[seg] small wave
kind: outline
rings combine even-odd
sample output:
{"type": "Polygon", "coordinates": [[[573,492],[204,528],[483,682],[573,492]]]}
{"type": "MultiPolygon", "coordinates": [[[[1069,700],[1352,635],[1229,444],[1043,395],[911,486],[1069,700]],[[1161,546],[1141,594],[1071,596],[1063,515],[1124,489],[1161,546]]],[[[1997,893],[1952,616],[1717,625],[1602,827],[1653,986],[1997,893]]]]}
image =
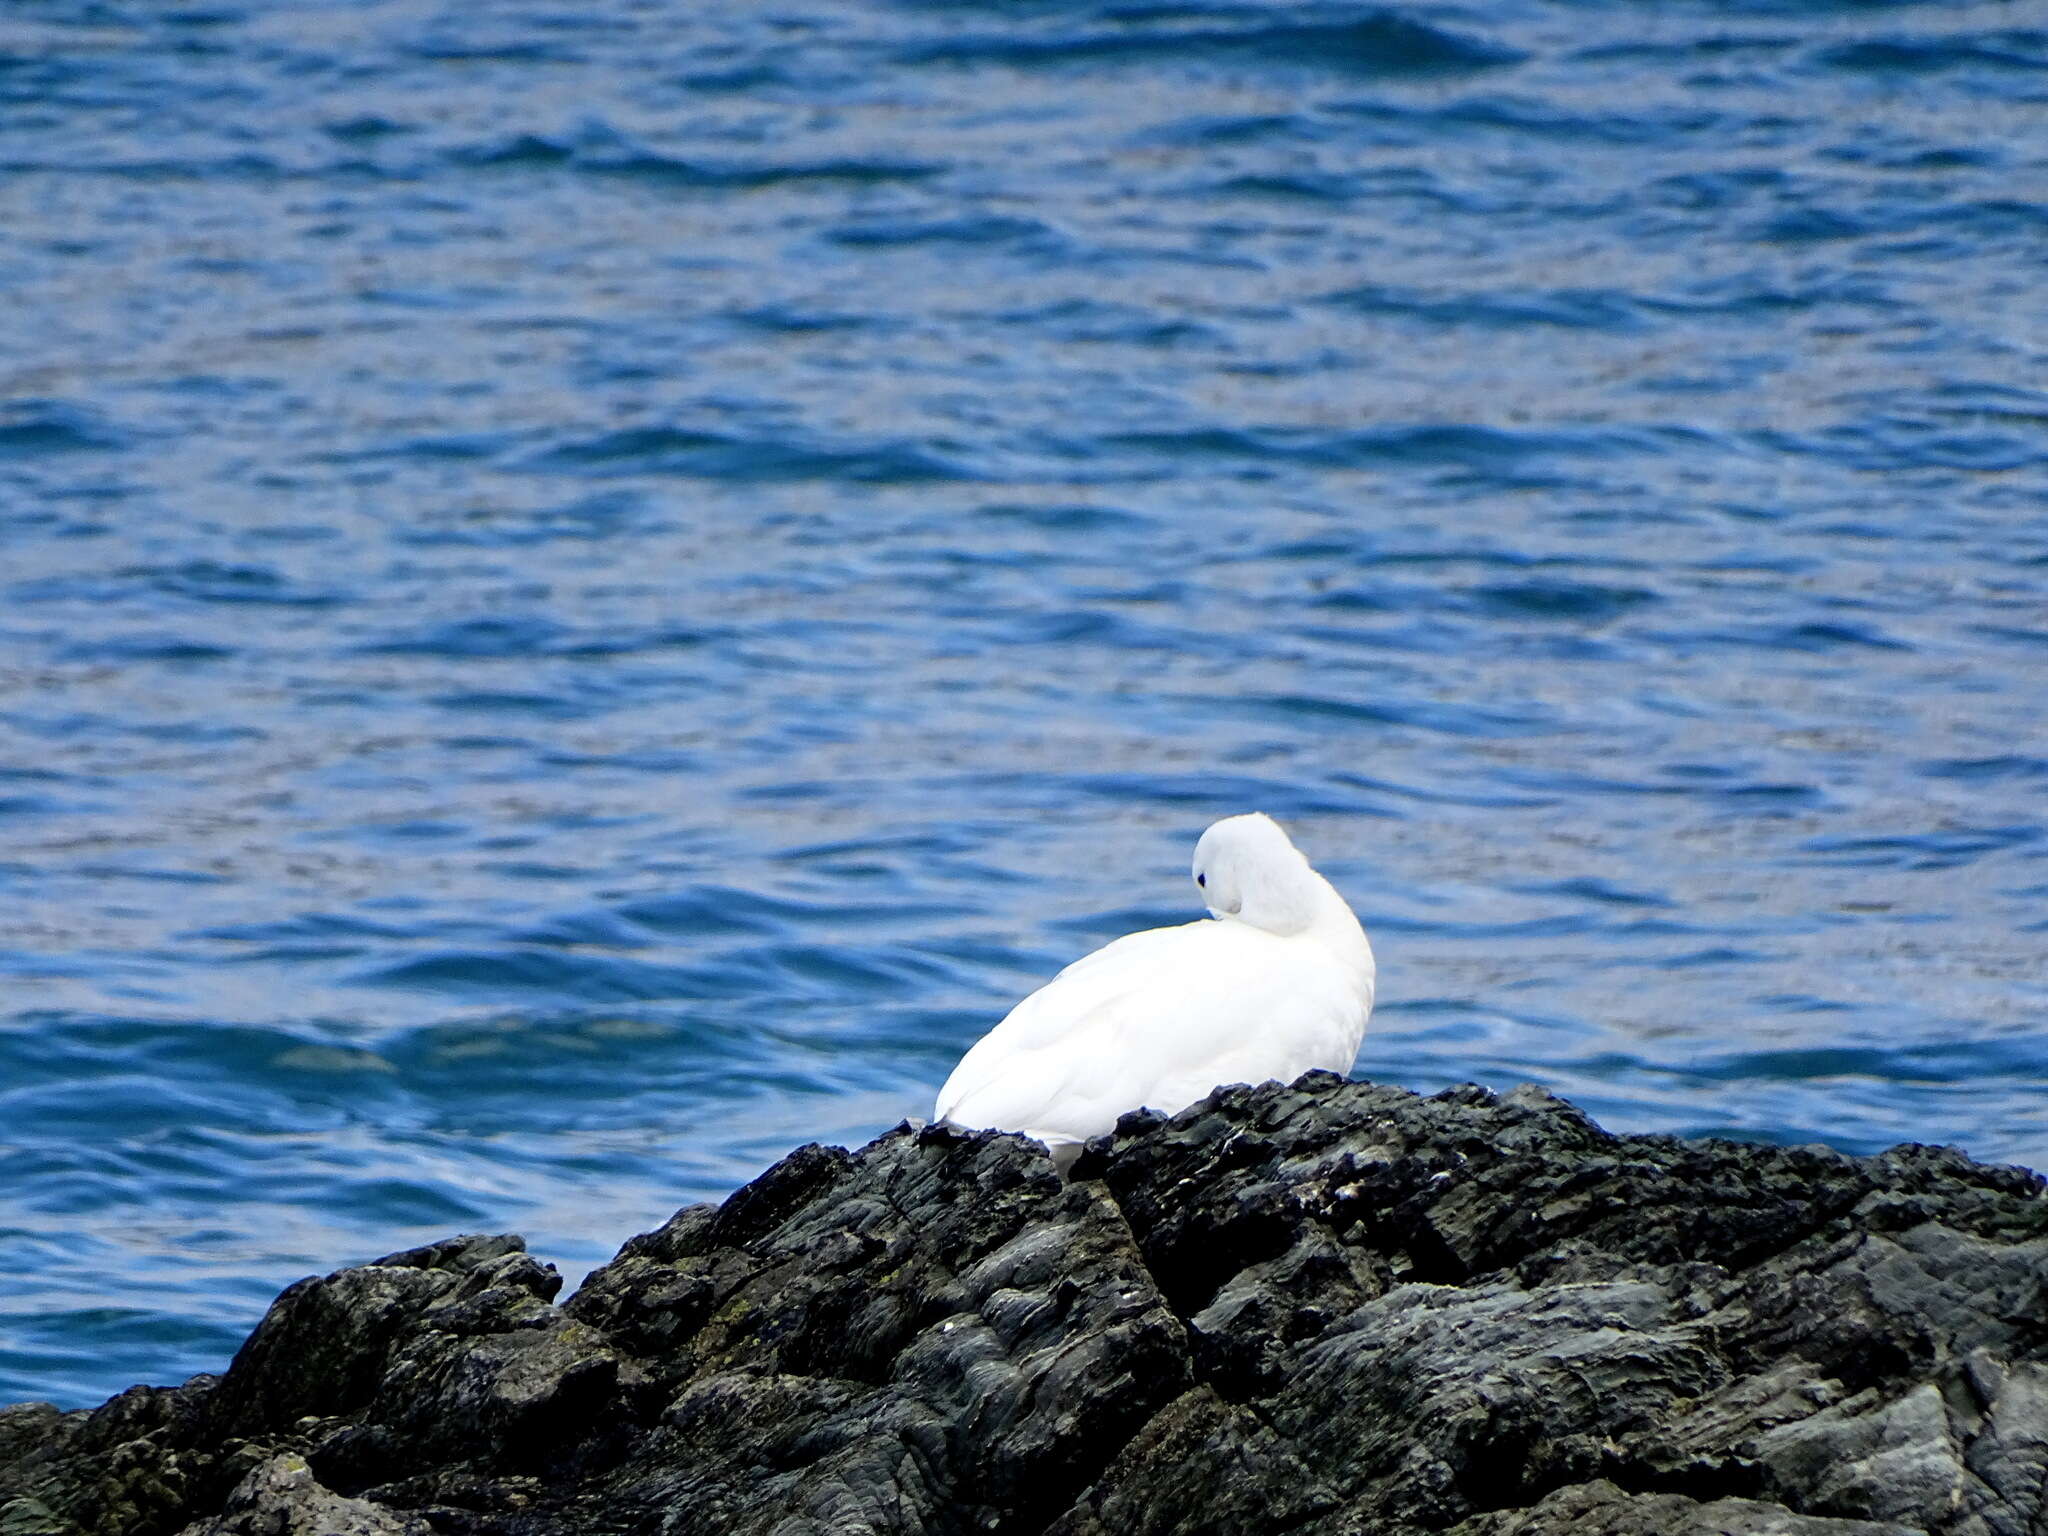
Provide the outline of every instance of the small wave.
{"type": "Polygon", "coordinates": [[[1196,655],[1205,653],[1224,655],[1235,649],[1229,643],[1192,626],[1147,623],[1124,615],[1093,608],[1069,608],[1051,612],[1026,614],[1006,620],[1003,633],[1017,644],[1037,646],[1095,646],[1128,651],[1196,655]]]}
{"type": "Polygon", "coordinates": [[[724,964],[750,973],[762,988],[780,996],[810,996],[835,1006],[857,999],[912,998],[928,995],[935,986],[951,987],[959,985],[954,966],[935,955],[912,945],[835,945],[812,943],[779,945],[739,952],[724,959],[724,964]]]}
{"type": "Polygon", "coordinates": [[[1848,423],[1808,435],[1764,431],[1754,435],[1753,441],[1772,450],[1796,456],[1818,458],[1863,471],[1955,470],[1973,473],[2004,473],[2048,464],[2048,443],[2036,436],[1994,431],[1967,433],[1904,422],[1848,423]]]}
{"type": "Polygon", "coordinates": [[[2031,647],[2048,646],[2048,628],[2028,628],[2019,626],[1981,624],[1973,627],[1975,633],[1995,640],[2031,647]]]}
{"type": "Polygon", "coordinates": [[[1874,1047],[1801,1048],[1733,1053],[1702,1058],[1687,1065],[1688,1073],[1711,1079],[1800,1081],[1825,1078],[1860,1077],[1890,1082],[1971,1083],[1993,1078],[2048,1084],[2048,1036],[2003,1036],[1977,1040],[1960,1040],[1890,1049],[1874,1047]]]}
{"type": "Polygon", "coordinates": [[[1034,219],[999,216],[970,216],[945,219],[910,218],[860,221],[840,225],[829,232],[828,238],[839,245],[853,247],[886,247],[932,245],[1000,245],[1048,249],[1065,243],[1048,224],[1034,219]]]}
{"type": "Polygon", "coordinates": [[[1577,60],[1596,63],[1619,62],[1685,66],[1696,62],[1743,57],[1773,58],[1797,43],[1792,35],[1742,35],[1716,31],[1670,41],[1632,40],[1620,42],[1603,42],[1575,50],[1571,56],[1577,60]]]}
{"type": "Polygon", "coordinates": [[[613,491],[582,497],[563,504],[533,510],[470,506],[425,511],[420,520],[393,531],[396,538],[410,545],[504,548],[564,541],[590,542],[660,532],[667,522],[645,496],[635,492],[613,491]]]}
{"type": "Polygon", "coordinates": [[[1468,595],[1487,610],[1505,617],[1596,623],[1604,623],[1659,600],[1656,593],[1644,588],[1607,586],[1588,582],[1549,581],[1486,584],[1469,589],[1468,595]]]}
{"type": "Polygon", "coordinates": [[[577,163],[595,173],[693,187],[748,190],[802,183],[828,182],[861,185],[919,181],[937,174],[941,168],[927,163],[855,159],[786,163],[703,163],[649,152],[613,157],[591,157],[577,163]]]}
{"type": "Polygon", "coordinates": [[[1555,896],[1615,906],[1669,908],[1678,904],[1661,893],[1634,890],[1596,877],[1578,877],[1564,880],[1512,885],[1506,888],[1525,895],[1555,896]]]}
{"type": "Polygon", "coordinates": [[[241,152],[212,156],[171,157],[155,156],[93,160],[22,160],[0,161],[0,175],[25,174],[52,174],[68,177],[97,177],[148,182],[226,181],[277,182],[288,174],[286,167],[271,156],[250,152],[241,152]]]}
{"type": "Polygon", "coordinates": [[[1533,809],[1557,804],[1554,798],[1491,794],[1473,790],[1458,790],[1442,787],[1426,787],[1346,772],[1331,774],[1333,782],[1374,793],[1426,804],[1448,805],[1487,809],[1533,809]]]}
{"type": "Polygon", "coordinates": [[[194,560],[171,566],[131,568],[120,573],[123,580],[144,584],[165,594],[209,604],[274,606],[290,608],[317,608],[335,605],[343,600],[338,591],[308,585],[272,567],[246,562],[194,560]]]}
{"type": "Polygon", "coordinates": [[[728,316],[733,322],[752,329],[780,335],[805,335],[886,329],[886,323],[876,316],[822,308],[780,304],[769,304],[731,311],[728,316]]]}
{"type": "Polygon", "coordinates": [[[1026,328],[1036,335],[1075,342],[1167,347],[1218,339],[1213,328],[1155,308],[1075,298],[1028,310],[1007,312],[996,317],[1002,322],[1026,328]]]}
{"type": "Polygon", "coordinates": [[[1548,293],[1524,294],[1494,290],[1439,297],[1376,285],[1363,285],[1327,295],[1322,302],[1356,312],[1411,320],[1435,327],[1471,326],[1488,329],[1518,329],[1547,326],[1624,332],[1641,324],[1628,297],[1598,290],[1559,290],[1548,293]]]}
{"type": "Polygon", "coordinates": [[[495,1207],[449,1181],[391,1177],[359,1177],[321,1181],[325,1187],[307,1191],[307,1198],[319,1198],[324,1206],[366,1226],[392,1231],[413,1227],[471,1226],[489,1220],[495,1207]]]}
{"type": "Polygon", "coordinates": [[[1672,145],[1679,141],[1730,131],[1737,127],[1724,113],[1701,107],[1662,107],[1646,104],[1629,113],[1583,113],[1564,110],[1541,101],[1506,98],[1487,98],[1456,103],[1431,114],[1436,122],[1449,127],[1478,128],[1534,137],[1617,146],[1672,145]]]}
{"type": "Polygon", "coordinates": [[[496,715],[522,715],[545,719],[564,720],[580,719],[599,712],[605,707],[604,702],[591,698],[530,690],[469,689],[431,695],[427,701],[435,708],[458,713],[496,715]]]}
{"type": "Polygon", "coordinates": [[[352,980],[356,985],[430,992],[460,998],[483,1000],[538,996],[573,997],[596,1003],[696,996],[700,978],[688,968],[606,956],[572,955],[553,950],[495,949],[450,951],[408,959],[358,973],[352,980]]]}
{"type": "Polygon", "coordinates": [[[1623,778],[1608,774],[1563,770],[1546,770],[1509,767],[1495,770],[1496,777],[1519,788],[1565,796],[1592,795],[1622,795],[1681,796],[1701,793],[1700,786],[1690,783],[1673,783],[1655,779],[1623,778]]]}
{"type": "Polygon", "coordinates": [[[1148,145],[1206,147],[1319,140],[1328,137],[1328,129],[1310,113],[1278,113],[1251,115],[1225,115],[1205,114],[1170,120],[1139,135],[1136,142],[1148,145]]]}
{"type": "Polygon", "coordinates": [[[1210,708],[1220,707],[1302,724],[1402,727],[1449,735],[1493,739],[1549,728],[1550,720],[1532,712],[1503,707],[1499,700],[1484,705],[1392,697],[1377,688],[1378,697],[1367,700],[1319,694],[1281,694],[1235,698],[1193,697],[1189,700],[1210,708]]]}
{"type": "Polygon", "coordinates": [[[1908,651],[1911,646],[1870,625],[1818,620],[1798,623],[1693,631],[1649,632],[1642,637],[1667,644],[1682,652],[1695,648],[1736,648],[1820,654],[1843,650],[1864,649],[1886,651],[1908,651]]]}
{"type": "Polygon", "coordinates": [[[326,913],[307,913],[288,918],[252,923],[217,924],[187,931],[181,937],[254,944],[325,942],[337,939],[358,940],[417,940],[438,930],[369,919],[356,914],[326,913]]]}
{"type": "Polygon", "coordinates": [[[1815,56],[1816,62],[1827,68],[1849,72],[1900,75],[1924,75],[1956,69],[1984,69],[2029,72],[2048,71],[2048,32],[2013,30],[1964,35],[1934,35],[1868,39],[1822,48],[1815,56]]]}
{"type": "Polygon", "coordinates": [[[1776,215],[1751,231],[1750,237],[1767,244],[1788,245],[1808,245],[1856,238],[1869,232],[1872,227],[1868,222],[1825,208],[1807,207],[1776,215]]]}
{"type": "Polygon", "coordinates": [[[580,62],[583,56],[553,41],[512,39],[492,40],[478,37],[436,32],[406,45],[405,52],[420,60],[439,63],[478,64],[563,64],[580,62]]]}
{"type": "Polygon", "coordinates": [[[1331,173],[1293,172],[1233,176],[1200,188],[1200,195],[1277,200],[1287,202],[1347,204],[1358,195],[1358,184],[1351,178],[1331,173]]]}
{"type": "Polygon", "coordinates": [[[134,634],[68,642],[62,652],[69,658],[100,661],[193,663],[224,660],[238,655],[237,649],[217,641],[166,635],[134,634]]]}
{"type": "Polygon", "coordinates": [[[338,140],[347,143],[368,143],[413,131],[411,125],[374,113],[361,113],[347,117],[330,120],[322,124],[323,131],[338,140]]]}
{"type": "Polygon", "coordinates": [[[1636,429],[1525,431],[1466,424],[1432,424],[1357,431],[1324,432],[1290,428],[1245,429],[1216,427],[1114,434],[1102,440],[1107,444],[1177,460],[1236,459],[1329,468],[1405,466],[1500,474],[1541,458],[1608,458],[1664,449],[1669,443],[1669,433],[1636,429]]]}
{"type": "Polygon", "coordinates": [[[490,616],[465,619],[440,624],[410,636],[394,637],[368,643],[361,648],[367,654],[426,655],[490,658],[528,657],[561,653],[563,627],[543,617],[490,616]]]}
{"type": "Polygon", "coordinates": [[[357,648],[362,654],[435,657],[482,660],[551,658],[598,659],[692,648],[717,638],[717,632],[678,624],[646,628],[572,628],[543,615],[469,617],[366,642],[357,648]]]}
{"type": "Polygon", "coordinates": [[[528,469],[595,475],[667,475],[731,481],[842,480],[873,484],[909,484],[974,478],[965,467],[920,444],[901,442],[837,445],[780,437],[743,437],[671,427],[653,426],[623,429],[556,446],[527,461],[528,469]]]}
{"type": "Polygon", "coordinates": [[[1498,922],[1466,922],[1421,918],[1382,912],[1370,918],[1374,932],[1409,934],[1464,941],[1481,940],[1514,940],[1563,937],[1593,932],[1603,926],[1603,919],[1583,913],[1498,922]]]}
{"type": "MultiPolygon", "coordinates": [[[[693,1008],[688,1014],[637,1006],[593,1012],[549,1011],[443,1021],[421,1025],[392,1036],[379,1050],[396,1068],[407,1092],[445,1103],[445,1111],[477,1115],[486,1124],[510,1106],[530,1105],[537,1074],[545,1077],[550,1099],[616,1099],[624,1081],[645,1087],[649,1078],[674,1073],[713,1074],[758,1057],[767,1044],[756,1031],[736,1029],[693,1008]]],[[[731,1086],[715,1078],[705,1086],[716,1092],[731,1086]]]]}
{"type": "Polygon", "coordinates": [[[1453,75],[1503,67],[1521,61],[1526,55],[1507,46],[1381,10],[1347,21],[1269,25],[1249,28],[1103,32],[1047,37],[982,36],[919,45],[903,51],[906,61],[919,64],[994,65],[1028,69],[1177,63],[1285,66],[1366,77],[1453,75]]]}
{"type": "Polygon", "coordinates": [[[768,934],[784,931],[780,915],[762,910],[759,900],[750,894],[719,887],[707,887],[635,899],[614,908],[615,917],[651,933],[675,936],[713,936],[735,934],[768,934]]]}
{"type": "MultiPolygon", "coordinates": [[[[930,921],[956,916],[960,908],[917,900],[893,900],[885,904],[814,899],[721,887],[707,887],[699,895],[703,898],[715,897],[730,916],[793,930],[808,927],[841,928],[852,926],[862,928],[901,924],[915,928],[930,921]]],[[[638,913],[646,909],[638,906],[629,910],[638,913]]]]}
{"type": "MultiPolygon", "coordinates": [[[[1721,972],[1725,967],[1781,962],[1789,957],[1784,951],[1767,951],[1722,944],[1675,952],[1612,954],[1586,962],[1592,971],[1721,972]]],[[[1668,933],[1694,933],[1689,925],[1640,922],[1616,925],[1610,931],[1614,937],[1629,940],[1663,936],[1668,933]]]]}
{"type": "Polygon", "coordinates": [[[44,1015],[31,1035],[0,1044],[10,1124],[25,1125],[30,1114],[45,1122],[125,1123],[132,1132],[137,1115],[158,1126],[222,1123],[274,1130],[303,1125],[307,1111],[336,1103],[336,1095],[370,1090],[336,1083],[337,1074],[390,1078],[393,1067],[375,1051],[309,1027],[78,1015],[44,1015]]]}
{"type": "Polygon", "coordinates": [[[1827,862],[1852,866],[1893,867],[1916,870],[1949,868],[1970,863],[1980,857],[2035,843],[2045,834],[2039,825],[2021,824],[1983,828],[1957,827],[1922,833],[1881,836],[1835,836],[1810,839],[1801,845],[1803,852],[1822,856],[1827,862]]]}
{"type": "Polygon", "coordinates": [[[994,521],[1012,523],[1052,533],[1068,534],[1135,531],[1156,527],[1155,520],[1130,510],[1089,504],[1057,504],[999,503],[980,507],[975,515],[994,521]]]}
{"type": "Polygon", "coordinates": [[[125,439],[96,414],[60,401],[22,400],[0,407],[0,459],[108,451],[125,446],[125,439]]]}
{"type": "Polygon", "coordinates": [[[1780,323],[1788,315],[1832,307],[1889,310],[1897,308],[1897,302],[1883,287],[1862,276],[1804,272],[1789,284],[1781,274],[1752,273],[1703,281],[1677,290],[1639,296],[1633,301],[1642,311],[1668,317],[1780,323]]]}
{"type": "Polygon", "coordinates": [[[37,794],[0,795],[0,820],[34,817],[61,813],[69,808],[65,802],[49,796],[37,794]]]}
{"type": "Polygon", "coordinates": [[[1918,765],[1921,773],[1929,777],[1967,781],[1990,781],[2015,778],[2024,779],[2048,778],[2048,759],[2018,755],[2004,755],[1993,757],[1926,761],[1918,765]]]}
{"type": "Polygon", "coordinates": [[[1309,783],[1231,774],[1102,773],[1079,776],[1068,782],[1091,797],[1194,809],[1224,816],[1254,805],[1274,816],[1309,816],[1331,814],[1378,814],[1370,800],[1354,795],[1334,793],[1309,783]]]}
{"type": "Polygon", "coordinates": [[[715,191],[748,191],[800,183],[882,184],[923,180],[937,174],[941,167],[925,162],[854,158],[811,161],[758,161],[693,159],[621,142],[616,136],[600,131],[562,140],[526,131],[489,144],[459,148],[449,153],[449,159],[459,165],[476,168],[564,168],[588,174],[681,188],[715,191]]]}

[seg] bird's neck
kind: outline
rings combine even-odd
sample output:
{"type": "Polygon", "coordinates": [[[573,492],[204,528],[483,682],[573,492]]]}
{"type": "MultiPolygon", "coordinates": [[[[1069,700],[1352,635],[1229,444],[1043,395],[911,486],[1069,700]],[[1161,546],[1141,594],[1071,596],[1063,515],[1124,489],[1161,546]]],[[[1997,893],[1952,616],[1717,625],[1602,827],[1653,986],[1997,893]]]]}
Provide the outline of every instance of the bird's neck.
{"type": "Polygon", "coordinates": [[[1313,919],[1306,933],[1316,939],[1352,974],[1367,997],[1372,995],[1376,981],[1376,964],[1369,941],[1355,912],[1328,881],[1317,875],[1315,879],[1320,889],[1313,919]]]}

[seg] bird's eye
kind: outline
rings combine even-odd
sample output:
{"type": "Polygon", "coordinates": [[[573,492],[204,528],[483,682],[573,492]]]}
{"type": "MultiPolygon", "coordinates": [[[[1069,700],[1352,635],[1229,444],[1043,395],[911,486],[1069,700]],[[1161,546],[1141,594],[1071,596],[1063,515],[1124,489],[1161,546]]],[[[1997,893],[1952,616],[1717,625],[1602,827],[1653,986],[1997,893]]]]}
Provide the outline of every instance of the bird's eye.
{"type": "Polygon", "coordinates": [[[1198,887],[1206,889],[1206,873],[1196,875],[1198,887]]]}

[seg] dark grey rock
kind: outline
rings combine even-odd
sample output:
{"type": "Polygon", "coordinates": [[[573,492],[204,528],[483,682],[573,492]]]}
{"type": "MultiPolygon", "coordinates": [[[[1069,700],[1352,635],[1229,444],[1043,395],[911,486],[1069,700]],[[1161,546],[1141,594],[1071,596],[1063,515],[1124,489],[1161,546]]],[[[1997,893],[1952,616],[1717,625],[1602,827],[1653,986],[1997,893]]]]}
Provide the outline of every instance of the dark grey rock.
{"type": "Polygon", "coordinates": [[[368,1501],[344,1498],[318,1484],[303,1458],[283,1454],[259,1465],[229,1495],[222,1515],[188,1526],[179,1536],[430,1536],[430,1528],[424,1520],[368,1501]]]}
{"type": "Polygon", "coordinates": [[[903,1128],[857,1152],[802,1148],[719,1207],[692,1207],[627,1247],[559,1307],[556,1276],[509,1237],[455,1239],[289,1288],[222,1376],[125,1393],[93,1411],[0,1410],[0,1536],[236,1536],[635,1533],[1047,1532],[1070,1536],[1283,1532],[1312,1536],[1622,1536],[1752,1532],[1783,1536],[2039,1536],[2048,1526],[2048,1198],[2037,1175],[1918,1146],[1863,1160],[1824,1151],[1606,1135],[1572,1107],[1533,1089],[1418,1096],[1316,1074],[1293,1086],[1225,1090],[1173,1120],[1133,1115],[1060,1178],[1040,1149],[1011,1138],[903,1128]]]}
{"type": "Polygon", "coordinates": [[[1458,1526],[1449,1536],[1639,1536],[1646,1531],[1675,1536],[1842,1536],[1917,1536],[1917,1528],[1892,1524],[1794,1514],[1782,1506],[1732,1498],[1701,1502],[1670,1494],[1630,1494],[1605,1480],[1559,1489],[1528,1510],[1496,1513],[1458,1526]]]}

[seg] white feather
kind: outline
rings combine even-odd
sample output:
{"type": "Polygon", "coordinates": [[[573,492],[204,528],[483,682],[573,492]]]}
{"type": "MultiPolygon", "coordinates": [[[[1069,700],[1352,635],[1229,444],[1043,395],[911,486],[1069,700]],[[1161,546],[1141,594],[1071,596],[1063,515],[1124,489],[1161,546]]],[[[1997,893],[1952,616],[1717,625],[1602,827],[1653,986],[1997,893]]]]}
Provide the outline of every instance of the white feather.
{"type": "Polygon", "coordinates": [[[1199,843],[1194,868],[1216,917],[1127,935],[1078,960],[1020,1003],[962,1059],[937,1096],[936,1117],[963,1127],[1019,1132],[1060,1151],[1109,1131],[1122,1113],[1143,1107],[1174,1113],[1226,1083],[1292,1079],[1315,1067],[1349,1072],[1373,1002],[1375,971],[1369,943],[1351,910],[1267,817],[1240,815],[1213,825],[1199,843]]]}

